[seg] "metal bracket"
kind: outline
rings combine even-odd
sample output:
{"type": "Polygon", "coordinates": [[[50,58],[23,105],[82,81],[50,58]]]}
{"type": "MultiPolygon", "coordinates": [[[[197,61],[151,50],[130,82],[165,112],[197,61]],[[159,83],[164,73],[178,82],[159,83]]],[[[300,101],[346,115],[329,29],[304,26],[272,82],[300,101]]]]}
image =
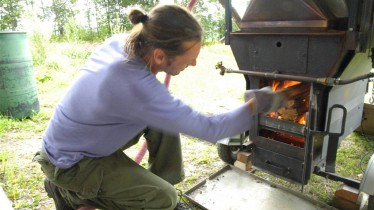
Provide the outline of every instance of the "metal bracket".
{"type": "Polygon", "coordinates": [[[327,151],[326,164],[326,172],[336,173],[335,172],[335,168],[336,158],[339,141],[339,137],[343,135],[345,130],[345,125],[347,114],[347,109],[343,106],[339,104],[335,104],[329,109],[326,134],[327,133],[329,135],[329,139],[327,151]],[[330,133],[330,128],[332,115],[332,111],[335,109],[342,109],[343,111],[342,122],[341,129],[340,133],[330,133]]]}

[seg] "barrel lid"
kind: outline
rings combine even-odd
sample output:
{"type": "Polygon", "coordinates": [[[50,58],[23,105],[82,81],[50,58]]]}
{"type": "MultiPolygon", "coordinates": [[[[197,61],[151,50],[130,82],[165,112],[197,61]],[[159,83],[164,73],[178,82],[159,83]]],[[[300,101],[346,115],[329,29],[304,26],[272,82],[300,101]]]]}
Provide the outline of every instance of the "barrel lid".
{"type": "Polygon", "coordinates": [[[0,31],[0,34],[25,34],[28,32],[24,31],[0,31]]]}

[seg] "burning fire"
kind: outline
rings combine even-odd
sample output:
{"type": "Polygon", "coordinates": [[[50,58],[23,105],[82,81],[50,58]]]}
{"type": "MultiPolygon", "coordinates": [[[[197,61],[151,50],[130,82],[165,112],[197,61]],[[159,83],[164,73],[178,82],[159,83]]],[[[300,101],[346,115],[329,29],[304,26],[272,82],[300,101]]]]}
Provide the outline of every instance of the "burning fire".
{"type": "Polygon", "coordinates": [[[284,82],[278,81],[273,81],[272,84],[272,88],[274,91],[290,87],[301,83],[302,82],[294,81],[282,81],[284,82]]]}
{"type": "MultiPolygon", "coordinates": [[[[305,125],[306,123],[306,113],[308,110],[309,105],[308,102],[308,96],[309,90],[303,90],[297,92],[301,92],[294,96],[293,96],[292,100],[288,101],[285,107],[282,107],[276,111],[268,114],[267,116],[281,120],[290,120],[297,123],[305,125]]],[[[276,91],[291,87],[297,85],[301,84],[301,82],[297,81],[273,81],[271,84],[273,90],[276,91]]]]}
{"type": "MultiPolygon", "coordinates": [[[[279,91],[288,96],[288,100],[285,105],[274,112],[268,114],[267,116],[281,120],[286,120],[301,124],[302,125],[306,125],[306,117],[309,110],[309,103],[310,85],[306,84],[296,81],[269,81],[268,85],[271,85],[274,91],[279,91]]],[[[294,146],[303,148],[305,143],[303,137],[291,135],[282,131],[274,131],[264,128],[259,131],[259,135],[266,138],[288,144],[294,146]]]]}
{"type": "Polygon", "coordinates": [[[299,124],[305,125],[306,123],[306,114],[303,114],[298,121],[299,124]]]}

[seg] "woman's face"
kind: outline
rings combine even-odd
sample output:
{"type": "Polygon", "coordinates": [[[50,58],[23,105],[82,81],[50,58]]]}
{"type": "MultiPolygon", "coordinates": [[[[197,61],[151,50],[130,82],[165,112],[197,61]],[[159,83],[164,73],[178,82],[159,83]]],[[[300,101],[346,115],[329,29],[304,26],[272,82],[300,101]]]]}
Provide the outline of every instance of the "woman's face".
{"type": "Polygon", "coordinates": [[[184,49],[188,49],[183,54],[178,56],[174,56],[173,58],[168,58],[166,64],[162,70],[166,73],[174,76],[179,74],[182,71],[189,66],[195,66],[196,64],[196,60],[199,54],[201,47],[201,42],[199,41],[186,41],[182,44],[184,45],[184,49]]]}

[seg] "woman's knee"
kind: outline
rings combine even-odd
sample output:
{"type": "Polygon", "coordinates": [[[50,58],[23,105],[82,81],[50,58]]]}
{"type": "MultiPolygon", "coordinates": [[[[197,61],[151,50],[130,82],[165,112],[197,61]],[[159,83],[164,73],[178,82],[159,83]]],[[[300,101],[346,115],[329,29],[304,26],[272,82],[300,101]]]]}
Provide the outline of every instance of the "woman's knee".
{"type": "Polygon", "coordinates": [[[158,198],[154,199],[158,201],[155,202],[160,202],[161,205],[168,208],[165,209],[174,209],[177,204],[178,196],[178,194],[175,188],[171,185],[168,186],[166,186],[162,189],[159,190],[162,191],[158,194],[158,198]]]}

